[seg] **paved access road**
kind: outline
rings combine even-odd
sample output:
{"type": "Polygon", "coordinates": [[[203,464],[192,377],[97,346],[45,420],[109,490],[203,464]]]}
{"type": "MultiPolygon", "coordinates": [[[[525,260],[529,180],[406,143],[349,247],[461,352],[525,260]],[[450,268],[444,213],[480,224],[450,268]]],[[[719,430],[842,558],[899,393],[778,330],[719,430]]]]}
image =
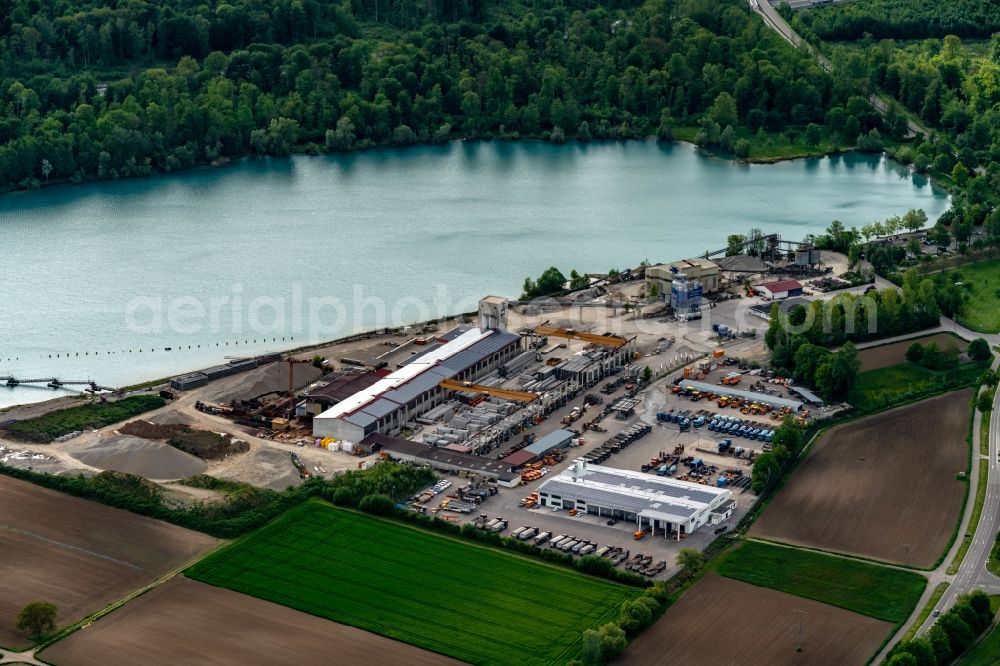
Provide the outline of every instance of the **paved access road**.
{"type": "MultiPolygon", "coordinates": [[[[748,0],[751,8],[761,16],[765,23],[793,46],[811,53],[823,69],[829,72],[833,72],[833,64],[810,44],[802,39],[789,25],[771,4],[768,0],[748,0]]],[[[889,100],[876,93],[870,93],[868,97],[869,103],[882,114],[887,115],[889,108],[889,100]]],[[[908,116],[908,135],[912,136],[918,133],[926,136],[930,134],[928,129],[908,116]]],[[[811,0],[797,0],[793,7],[802,7],[814,4],[811,0]]]]}
{"type": "MultiPolygon", "coordinates": [[[[959,596],[980,588],[989,594],[1000,594],[1000,579],[986,569],[1000,526],[1000,390],[993,402],[993,416],[990,426],[988,455],[980,455],[979,437],[982,414],[976,410],[973,423],[973,462],[970,474],[969,496],[955,541],[938,568],[925,574],[928,579],[928,586],[908,621],[904,623],[876,658],[874,663],[882,663],[890,648],[908,632],[940,583],[947,581],[950,585],[935,606],[935,610],[944,611],[951,607],[959,596]],[[946,573],[961,544],[972,514],[978,489],[979,460],[988,459],[987,489],[981,516],[972,540],[956,575],[946,573]]],[[[1000,345],[1000,335],[979,333],[966,328],[942,316],[939,327],[907,336],[913,338],[936,332],[953,332],[964,339],[985,338],[991,346],[1000,345]]],[[[918,628],[918,634],[926,632],[936,620],[932,612],[918,628]]],[[[886,343],[887,339],[859,346],[859,348],[886,343]]],[[[993,368],[1000,366],[1000,361],[995,361],[993,368]]]]}
{"type": "MultiPolygon", "coordinates": [[[[987,489],[982,514],[971,544],[956,575],[952,577],[946,575],[942,580],[950,581],[950,585],[935,608],[942,610],[949,608],[960,595],[979,588],[990,594],[1000,594],[1000,579],[986,569],[1000,525],[1000,443],[1000,391],[994,398],[993,413],[998,415],[990,420],[987,489]]],[[[979,447],[974,445],[972,477],[977,478],[980,458],[979,447]]],[[[932,613],[919,628],[920,633],[928,630],[935,620],[932,613]]],[[[975,501],[975,492],[971,483],[968,505],[970,511],[975,501]]],[[[980,414],[976,413],[976,426],[977,434],[980,414]]],[[[942,566],[946,568],[951,559],[947,559],[942,566]]],[[[962,530],[957,542],[961,541],[962,530]]]]}
{"type": "Polygon", "coordinates": [[[31,649],[24,652],[16,652],[0,649],[0,664],[27,664],[35,666],[45,666],[44,662],[39,661],[34,658],[35,649],[31,649]]]}

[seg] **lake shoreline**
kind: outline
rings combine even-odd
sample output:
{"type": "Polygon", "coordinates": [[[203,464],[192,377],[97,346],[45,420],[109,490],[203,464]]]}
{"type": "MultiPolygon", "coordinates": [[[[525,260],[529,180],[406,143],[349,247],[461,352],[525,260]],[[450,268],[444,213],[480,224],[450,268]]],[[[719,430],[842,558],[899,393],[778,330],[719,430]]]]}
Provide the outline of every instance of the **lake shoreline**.
{"type": "MultiPolygon", "coordinates": [[[[782,162],[765,170],[735,163],[682,142],[631,141],[560,145],[539,141],[467,142],[326,156],[234,161],[227,168],[174,173],[161,177],[21,193],[0,199],[0,218],[9,260],[0,270],[11,299],[33,304],[5,322],[0,333],[0,375],[94,379],[105,386],[128,387],[219,363],[225,354],[250,355],[331,343],[353,334],[469,311],[483,294],[519,294],[525,276],[536,277],[551,266],[590,274],[701,254],[725,246],[726,236],[759,227],[792,240],[823,232],[833,218],[850,226],[924,207],[932,221],[950,205],[947,193],[887,157],[851,153],[825,158],[782,162]],[[25,272],[23,266],[51,266],[58,257],[58,270],[25,272]],[[90,274],[100,265],[96,279],[67,281],[67,276],[90,274]]],[[[38,401],[53,394],[17,389],[0,394],[0,406],[38,401]]]]}
{"type": "MultiPolygon", "coordinates": [[[[428,141],[402,145],[388,143],[368,145],[345,151],[313,151],[313,144],[297,144],[289,155],[259,155],[251,153],[221,157],[210,162],[201,162],[185,168],[169,171],[155,171],[148,174],[114,178],[91,178],[76,180],[71,178],[51,179],[32,188],[15,187],[0,191],[0,197],[25,192],[43,191],[53,187],[85,185],[153,179],[167,176],[207,170],[225,169],[246,160],[268,158],[285,159],[292,156],[315,157],[326,157],[363,154],[381,150],[399,150],[446,145],[452,142],[472,143],[538,143],[556,146],[572,143],[586,145],[642,143],[685,144],[712,158],[748,165],[770,165],[801,160],[818,159],[857,152],[854,148],[838,148],[826,151],[821,150],[787,155],[752,156],[745,159],[736,159],[732,153],[719,147],[702,147],[689,140],[678,138],[665,141],[651,135],[643,138],[581,140],[574,137],[560,143],[544,137],[457,137],[442,141],[428,141]]],[[[930,174],[925,174],[940,187],[946,187],[930,174]]],[[[883,151],[882,155],[891,156],[888,151],[883,151]]]]}

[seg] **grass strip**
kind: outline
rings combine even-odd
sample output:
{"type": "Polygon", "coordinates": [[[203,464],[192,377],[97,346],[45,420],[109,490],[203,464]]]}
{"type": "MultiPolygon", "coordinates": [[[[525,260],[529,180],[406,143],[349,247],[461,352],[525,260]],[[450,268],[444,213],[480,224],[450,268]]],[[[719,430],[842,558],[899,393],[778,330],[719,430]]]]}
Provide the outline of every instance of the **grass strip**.
{"type": "Polygon", "coordinates": [[[967,551],[971,544],[980,519],[984,505],[987,488],[988,466],[990,461],[980,458],[979,465],[977,491],[971,517],[961,544],[954,559],[947,569],[947,575],[953,575],[957,573],[967,551]]]}
{"type": "Polygon", "coordinates": [[[853,559],[754,541],[749,541],[724,555],[713,565],[719,574],[755,585],[785,592],[825,603],[879,619],[899,624],[907,619],[918,602],[927,582],[925,577],[916,573],[853,559]]]}
{"type": "Polygon", "coordinates": [[[936,587],[924,608],[921,611],[916,620],[903,637],[901,641],[907,641],[912,639],[923,624],[950,585],[948,582],[941,582],[936,587]]]}

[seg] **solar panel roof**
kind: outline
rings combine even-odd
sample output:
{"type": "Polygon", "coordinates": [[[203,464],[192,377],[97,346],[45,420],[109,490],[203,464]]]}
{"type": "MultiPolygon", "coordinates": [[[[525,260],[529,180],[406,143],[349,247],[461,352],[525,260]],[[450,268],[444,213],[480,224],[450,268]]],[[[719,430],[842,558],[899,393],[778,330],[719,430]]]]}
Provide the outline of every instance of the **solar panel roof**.
{"type": "Polygon", "coordinates": [[[694,501],[709,504],[718,497],[719,493],[714,493],[703,490],[689,483],[683,486],[663,481],[657,477],[651,476],[647,479],[634,479],[600,471],[595,471],[591,468],[583,472],[580,478],[591,481],[616,486],[622,486],[628,488],[636,488],[649,492],[680,499],[686,497],[694,501]]]}
{"type": "Polygon", "coordinates": [[[542,485],[539,491],[544,491],[550,494],[556,494],[604,507],[638,514],[648,510],[689,519],[698,510],[687,506],[660,501],[654,501],[633,495],[553,479],[542,485]]]}

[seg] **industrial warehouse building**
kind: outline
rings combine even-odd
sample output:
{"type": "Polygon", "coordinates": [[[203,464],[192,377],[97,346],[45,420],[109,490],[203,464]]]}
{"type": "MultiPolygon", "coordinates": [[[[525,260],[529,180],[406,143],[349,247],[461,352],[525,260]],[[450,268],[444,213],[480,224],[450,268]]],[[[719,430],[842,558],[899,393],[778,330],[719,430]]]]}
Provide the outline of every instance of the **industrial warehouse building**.
{"type": "Polygon", "coordinates": [[[356,393],[373,385],[389,374],[385,369],[375,372],[352,369],[332,373],[313,384],[300,394],[304,401],[297,406],[299,416],[315,416],[343,401],[356,393]]]}
{"type": "Polygon", "coordinates": [[[803,292],[803,286],[797,280],[784,280],[756,285],[754,288],[759,295],[770,300],[779,300],[796,296],[801,296],[803,292]]]}
{"type": "Polygon", "coordinates": [[[501,330],[459,327],[436,340],[425,350],[408,359],[401,367],[316,416],[313,421],[313,432],[316,437],[328,437],[355,443],[374,433],[395,433],[416,415],[442,403],[446,392],[439,386],[443,380],[469,381],[498,368],[521,352],[521,339],[519,335],[501,330]]]}
{"type": "Polygon", "coordinates": [[[641,529],[649,528],[652,534],[679,539],[682,534],[690,534],[704,525],[718,525],[731,517],[735,504],[730,490],[636,472],[589,464],[583,461],[575,461],[571,467],[541,485],[539,491],[539,505],[573,510],[634,523],[641,529]]]}
{"type": "Polygon", "coordinates": [[[752,402],[767,404],[776,409],[787,407],[796,413],[803,408],[803,402],[763,393],[737,389],[728,386],[718,385],[692,380],[681,380],[680,387],[691,388],[701,392],[711,392],[719,396],[737,397],[752,402]]]}
{"type": "Polygon", "coordinates": [[[505,464],[516,468],[535,461],[543,457],[554,450],[568,447],[577,435],[572,431],[560,429],[541,437],[536,441],[528,446],[508,456],[501,461],[505,464]]]}
{"type": "Polygon", "coordinates": [[[568,357],[550,370],[553,376],[560,380],[571,380],[583,384],[589,384],[610,375],[624,367],[633,359],[634,352],[629,344],[618,348],[598,347],[586,349],[568,357]]]}
{"type": "Polygon", "coordinates": [[[645,269],[645,282],[646,292],[649,293],[654,284],[658,293],[663,297],[671,293],[672,283],[680,275],[685,276],[688,281],[699,284],[703,293],[708,294],[718,291],[721,283],[721,269],[717,264],[707,259],[699,258],[690,258],[666,264],[656,264],[645,269]]]}
{"type": "Polygon", "coordinates": [[[506,487],[515,487],[520,484],[521,478],[520,474],[512,471],[509,465],[483,457],[454,451],[441,447],[435,447],[409,440],[378,434],[373,434],[364,439],[360,444],[361,450],[366,453],[382,451],[390,458],[397,461],[418,465],[426,465],[441,471],[474,473],[495,480],[500,485],[506,487]]]}

